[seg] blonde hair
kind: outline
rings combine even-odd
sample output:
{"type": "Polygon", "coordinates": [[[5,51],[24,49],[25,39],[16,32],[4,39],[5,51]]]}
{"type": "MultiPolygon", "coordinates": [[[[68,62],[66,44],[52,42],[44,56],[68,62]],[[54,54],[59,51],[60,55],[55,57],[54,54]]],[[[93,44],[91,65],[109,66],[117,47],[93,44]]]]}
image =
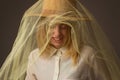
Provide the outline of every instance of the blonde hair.
{"type": "MultiPolygon", "coordinates": [[[[68,35],[67,33],[68,36],[66,42],[65,41],[64,45],[67,49],[66,54],[65,52],[66,55],[65,56],[66,58],[69,57],[72,59],[73,63],[73,65],[76,65],[78,61],[80,56],[78,52],[74,49],[71,37],[71,28],[68,28],[68,35]]],[[[45,42],[46,44],[46,37],[47,39],[46,35],[47,33],[47,28],[45,28],[49,26],[43,25],[42,24],[42,28],[41,26],[39,30],[38,28],[37,34],[36,32],[37,43],[39,50],[43,45],[44,47],[45,42]]],[[[51,52],[53,52],[54,48],[53,50],[53,46],[52,48],[50,44],[48,44],[46,48],[42,53],[41,56],[43,56],[45,58],[50,58],[51,56],[51,52]]]]}

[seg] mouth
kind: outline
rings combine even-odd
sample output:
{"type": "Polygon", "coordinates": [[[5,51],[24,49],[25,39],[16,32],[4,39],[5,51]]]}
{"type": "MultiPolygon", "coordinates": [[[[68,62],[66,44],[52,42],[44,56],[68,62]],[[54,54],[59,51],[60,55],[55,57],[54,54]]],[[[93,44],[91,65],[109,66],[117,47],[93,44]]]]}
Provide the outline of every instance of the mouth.
{"type": "Polygon", "coordinates": [[[63,40],[63,38],[61,37],[53,37],[52,40],[57,43],[61,43],[63,40]]]}

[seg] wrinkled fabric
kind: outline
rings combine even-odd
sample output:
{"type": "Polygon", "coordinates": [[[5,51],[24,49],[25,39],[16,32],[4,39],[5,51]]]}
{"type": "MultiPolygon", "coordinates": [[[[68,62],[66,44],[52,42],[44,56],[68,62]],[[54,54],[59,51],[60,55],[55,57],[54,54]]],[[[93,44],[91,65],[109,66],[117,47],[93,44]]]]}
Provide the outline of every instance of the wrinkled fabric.
{"type": "Polygon", "coordinates": [[[72,65],[72,60],[69,58],[66,59],[64,56],[65,52],[65,49],[58,49],[56,53],[52,58],[48,59],[40,58],[37,60],[35,60],[37,56],[38,52],[39,54],[39,49],[36,49],[34,50],[30,53],[28,66],[26,79],[24,80],[109,80],[111,79],[107,78],[111,76],[107,76],[105,77],[103,76],[104,72],[104,70],[101,74],[100,71],[98,70],[100,72],[96,72],[97,70],[96,70],[89,65],[87,64],[86,59],[88,59],[90,64],[95,66],[92,67],[96,67],[94,68],[98,69],[103,67],[99,67],[103,65],[99,65],[98,67],[97,63],[97,59],[96,61],[95,56],[96,53],[94,49],[93,49],[89,46],[84,46],[82,49],[81,53],[82,55],[80,59],[78,64],[75,66],[72,65]],[[34,60],[36,61],[32,64],[31,65],[32,60],[34,60]]]}
{"type": "MultiPolygon", "coordinates": [[[[29,61],[28,57],[33,50],[37,48],[38,48],[38,45],[36,39],[36,34],[40,29],[40,36],[42,45],[40,46],[39,46],[39,54],[37,53],[35,60],[30,60],[31,66],[33,66],[36,61],[39,61],[39,58],[46,48],[50,41],[51,37],[51,30],[54,26],[56,24],[65,24],[71,27],[71,41],[72,45],[75,50],[79,55],[80,56],[82,56],[82,52],[81,48],[82,44],[90,46],[95,50],[95,53],[93,59],[90,55],[93,55],[88,51],[90,54],[89,57],[83,58],[81,57],[80,61],[83,61],[81,64],[89,68],[84,70],[81,65],[78,71],[80,71],[79,75],[80,79],[86,75],[83,74],[88,74],[85,76],[90,76],[85,80],[120,80],[120,61],[115,51],[110,42],[101,28],[101,27],[94,18],[94,16],[77,0],[39,0],[27,10],[26,11],[21,21],[17,36],[15,40],[11,51],[2,66],[0,70],[0,80],[25,80],[26,74],[28,67],[27,68],[29,61]],[[45,32],[46,32],[46,35],[41,35],[45,32]],[[41,40],[42,41],[44,42],[42,44],[41,40]],[[84,61],[85,60],[86,64],[84,61]]],[[[53,65],[54,63],[54,58],[50,58],[53,60],[53,65]]],[[[45,66],[40,64],[39,63],[40,67],[45,66]]],[[[68,67],[68,69],[72,69],[70,68],[68,67]]],[[[67,76],[68,80],[69,78],[68,79],[69,76],[67,76]]],[[[71,79],[75,76],[71,77],[73,77],[69,79],[71,79]]],[[[86,51],[87,53],[87,50],[83,50],[86,51]]],[[[51,79],[53,79],[52,76],[51,79]]],[[[59,65],[62,66],[64,65],[59,65]]],[[[70,71],[72,70],[67,70],[70,71]]]]}

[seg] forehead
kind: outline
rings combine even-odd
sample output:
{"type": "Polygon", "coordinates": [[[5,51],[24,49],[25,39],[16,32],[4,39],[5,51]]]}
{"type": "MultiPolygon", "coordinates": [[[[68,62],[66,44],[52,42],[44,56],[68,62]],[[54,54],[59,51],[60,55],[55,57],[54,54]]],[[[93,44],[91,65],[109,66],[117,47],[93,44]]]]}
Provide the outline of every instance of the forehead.
{"type": "Polygon", "coordinates": [[[57,28],[61,30],[67,30],[67,31],[71,29],[71,27],[69,25],[61,23],[58,23],[54,25],[50,28],[53,29],[57,29],[57,28]]]}
{"type": "Polygon", "coordinates": [[[55,27],[66,28],[70,28],[70,26],[66,24],[62,23],[57,23],[52,26],[50,27],[55,27]]]}
{"type": "Polygon", "coordinates": [[[62,23],[56,23],[55,26],[60,26],[69,27],[69,25],[62,23]]]}

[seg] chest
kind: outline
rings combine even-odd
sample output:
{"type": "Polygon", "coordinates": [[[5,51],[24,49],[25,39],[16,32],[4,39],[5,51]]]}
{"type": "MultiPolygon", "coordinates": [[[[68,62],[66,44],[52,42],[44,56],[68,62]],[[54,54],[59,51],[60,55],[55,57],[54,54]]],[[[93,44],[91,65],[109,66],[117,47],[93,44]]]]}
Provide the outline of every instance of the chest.
{"type": "Polygon", "coordinates": [[[58,56],[51,58],[53,59],[46,60],[40,59],[37,61],[35,63],[33,67],[34,71],[33,73],[36,77],[38,80],[78,80],[86,77],[88,73],[87,74],[88,70],[88,65],[87,67],[85,63],[84,65],[84,60],[81,60],[79,64],[80,65],[73,66],[72,61],[72,59],[63,59],[60,57],[56,57],[58,56]]]}

